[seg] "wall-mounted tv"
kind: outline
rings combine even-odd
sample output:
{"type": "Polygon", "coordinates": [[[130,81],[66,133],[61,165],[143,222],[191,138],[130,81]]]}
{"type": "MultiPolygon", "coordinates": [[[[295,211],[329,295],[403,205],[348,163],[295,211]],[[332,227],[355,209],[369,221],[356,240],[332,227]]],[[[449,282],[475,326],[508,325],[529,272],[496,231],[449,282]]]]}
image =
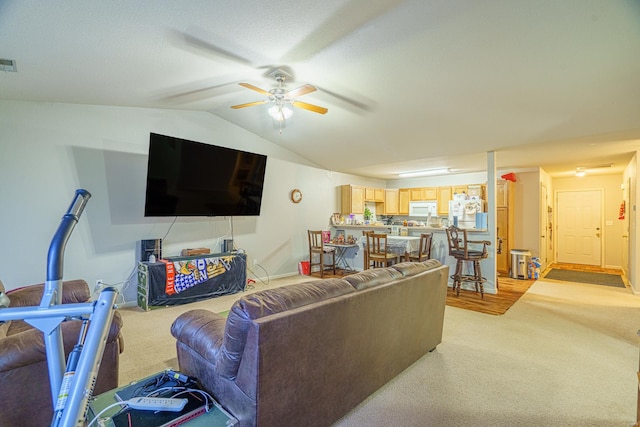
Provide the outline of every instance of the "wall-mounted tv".
{"type": "Polygon", "coordinates": [[[186,216],[258,216],[260,213],[267,156],[153,133],[150,138],[145,201],[145,217],[186,216]]]}

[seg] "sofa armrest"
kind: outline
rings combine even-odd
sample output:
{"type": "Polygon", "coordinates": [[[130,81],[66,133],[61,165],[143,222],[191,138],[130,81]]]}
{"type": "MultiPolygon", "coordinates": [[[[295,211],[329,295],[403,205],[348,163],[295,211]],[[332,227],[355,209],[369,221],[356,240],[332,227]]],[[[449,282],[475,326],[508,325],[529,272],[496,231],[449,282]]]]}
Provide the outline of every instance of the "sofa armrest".
{"type": "Polygon", "coordinates": [[[214,362],[222,346],[227,318],[220,315],[204,309],[195,309],[181,314],[173,323],[171,327],[171,333],[178,341],[189,347],[209,361],[214,362]]]}
{"type": "MultiPolygon", "coordinates": [[[[43,333],[35,328],[32,328],[16,334],[10,335],[0,340],[0,372],[5,372],[14,369],[31,365],[42,362],[46,359],[45,347],[43,337],[43,333]]],[[[77,342],[81,321],[72,321],[62,323],[63,337],[63,343],[66,352],[69,352],[77,342]]]]}
{"type": "MultiPolygon", "coordinates": [[[[44,283],[34,285],[12,290],[7,293],[11,302],[11,307],[19,307],[36,306],[40,304],[44,290],[44,283]]],[[[90,298],[89,288],[87,282],[83,280],[78,279],[63,282],[62,291],[62,303],[78,303],[87,302],[90,298]]]]}
{"type": "MultiPolygon", "coordinates": [[[[44,361],[46,358],[45,346],[42,332],[34,328],[30,327],[27,329],[0,339],[0,372],[4,372],[13,369],[30,365],[44,361]]],[[[61,323],[64,347],[66,353],[70,352],[78,340],[81,327],[81,321],[75,320],[61,323]]],[[[123,350],[123,341],[121,331],[123,322],[120,314],[116,310],[106,339],[107,344],[117,340],[120,354],[123,350]]]]}

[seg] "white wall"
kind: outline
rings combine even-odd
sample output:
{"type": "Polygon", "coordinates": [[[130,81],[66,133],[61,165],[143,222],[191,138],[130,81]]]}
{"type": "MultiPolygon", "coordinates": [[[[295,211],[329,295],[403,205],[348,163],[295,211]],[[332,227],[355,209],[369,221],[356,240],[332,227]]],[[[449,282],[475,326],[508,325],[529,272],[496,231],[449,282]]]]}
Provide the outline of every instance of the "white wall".
{"type": "MultiPolygon", "coordinates": [[[[98,278],[111,285],[127,281],[135,270],[135,248],[137,240],[164,237],[164,255],[177,255],[182,248],[203,246],[218,250],[220,239],[230,236],[231,224],[228,218],[179,218],[172,227],[173,218],[145,218],[143,214],[149,132],[154,132],[268,155],[262,211],[260,217],[237,217],[232,220],[236,246],[246,250],[250,265],[255,258],[265,270],[255,269],[258,276],[276,276],[297,273],[297,262],[308,257],[306,229],[311,228],[328,229],[330,216],[339,207],[338,185],[352,182],[380,186],[380,182],[319,169],[302,158],[208,113],[62,104],[0,101],[0,201],[0,277],[8,290],[46,280],[46,261],[49,244],[78,187],[92,192],[92,198],[69,241],[65,252],[64,279],[83,278],[93,285],[98,278]],[[294,187],[303,190],[303,201],[297,205],[289,202],[289,193],[294,187]]],[[[135,297],[135,276],[124,295],[135,297]]]]}
{"type": "Polygon", "coordinates": [[[533,257],[538,257],[540,253],[539,247],[540,241],[539,237],[540,233],[540,221],[539,217],[540,213],[540,209],[539,205],[540,201],[539,171],[533,171],[531,172],[520,172],[516,174],[516,181],[514,184],[514,218],[515,222],[514,227],[514,237],[511,245],[511,249],[521,249],[531,251],[533,257]]]}

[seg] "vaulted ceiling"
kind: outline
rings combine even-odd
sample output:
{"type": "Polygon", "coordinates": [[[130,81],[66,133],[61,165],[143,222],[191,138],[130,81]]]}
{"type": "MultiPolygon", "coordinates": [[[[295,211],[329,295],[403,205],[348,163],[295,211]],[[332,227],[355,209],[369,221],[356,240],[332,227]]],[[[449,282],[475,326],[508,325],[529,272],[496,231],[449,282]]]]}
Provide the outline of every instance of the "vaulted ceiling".
{"type": "Polygon", "coordinates": [[[594,172],[619,172],[640,147],[640,2],[633,0],[419,0],[411,1],[389,0],[193,0],[184,2],[165,0],[116,0],[101,2],[56,1],[40,2],[10,0],[0,1],[0,58],[15,60],[17,72],[0,72],[0,99],[208,111],[331,170],[393,180],[400,171],[447,167],[469,172],[486,169],[486,151],[495,151],[499,169],[519,170],[541,166],[554,176],[566,176],[579,167],[598,167],[594,172]],[[242,81],[266,90],[277,87],[272,72],[280,68],[292,75],[285,83],[288,90],[310,83],[319,89],[298,99],[304,102],[329,108],[325,115],[298,108],[285,123],[275,122],[267,113],[268,103],[235,110],[231,106],[265,99],[264,95],[237,84],[242,81]]]}

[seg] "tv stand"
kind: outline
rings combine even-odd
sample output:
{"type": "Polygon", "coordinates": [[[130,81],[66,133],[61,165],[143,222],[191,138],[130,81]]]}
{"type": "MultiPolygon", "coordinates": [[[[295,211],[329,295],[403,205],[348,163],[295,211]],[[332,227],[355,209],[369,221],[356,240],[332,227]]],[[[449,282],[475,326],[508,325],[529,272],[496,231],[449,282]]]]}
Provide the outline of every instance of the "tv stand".
{"type": "Polygon", "coordinates": [[[235,293],[245,291],[246,281],[246,254],[235,252],[202,255],[173,257],[152,262],[138,262],[138,283],[137,302],[139,307],[146,311],[155,308],[183,304],[235,293]]]}

